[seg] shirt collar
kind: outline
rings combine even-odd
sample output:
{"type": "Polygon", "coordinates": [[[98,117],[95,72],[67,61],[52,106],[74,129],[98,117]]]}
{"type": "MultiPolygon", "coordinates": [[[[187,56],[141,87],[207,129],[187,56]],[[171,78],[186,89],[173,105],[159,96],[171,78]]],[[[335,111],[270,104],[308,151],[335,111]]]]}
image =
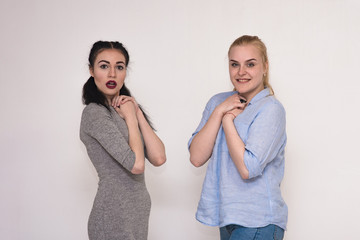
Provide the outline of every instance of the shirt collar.
{"type": "Polygon", "coordinates": [[[262,99],[270,95],[270,90],[267,88],[265,88],[252,98],[252,99],[249,104],[249,105],[253,104],[262,99]]]}

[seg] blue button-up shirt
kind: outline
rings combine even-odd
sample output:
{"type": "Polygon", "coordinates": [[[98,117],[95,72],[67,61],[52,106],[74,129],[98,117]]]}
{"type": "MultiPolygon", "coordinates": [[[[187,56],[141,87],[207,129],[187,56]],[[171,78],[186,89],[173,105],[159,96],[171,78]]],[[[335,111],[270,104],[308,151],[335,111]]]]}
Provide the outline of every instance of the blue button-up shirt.
{"type": "MultiPolygon", "coordinates": [[[[249,173],[249,180],[242,179],[230,156],[222,126],[219,129],[212,155],[208,162],[208,166],[196,215],[197,220],[207,225],[222,227],[231,224],[236,224],[246,227],[263,227],[273,223],[286,230],[287,218],[287,207],[281,196],[280,184],[284,174],[284,150],[286,143],[285,118],[285,110],[279,101],[271,95],[268,89],[264,89],[253,98],[243,112],[233,120],[238,133],[245,145],[244,161],[249,173]]],[[[189,141],[188,147],[195,136],[207,122],[214,109],[228,97],[238,92],[225,92],[213,96],[206,105],[201,122],[189,141]]]]}

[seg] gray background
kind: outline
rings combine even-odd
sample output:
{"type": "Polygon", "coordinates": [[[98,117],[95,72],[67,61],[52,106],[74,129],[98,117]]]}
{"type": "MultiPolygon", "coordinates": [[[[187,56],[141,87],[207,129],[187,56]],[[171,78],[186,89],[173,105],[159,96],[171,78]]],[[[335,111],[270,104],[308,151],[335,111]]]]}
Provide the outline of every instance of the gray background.
{"type": "Polygon", "coordinates": [[[118,40],[126,45],[130,53],[131,61],[126,82],[136,98],[150,114],[166,147],[168,161],[164,166],[157,168],[147,165],[146,172],[147,185],[152,198],[149,240],[176,239],[219,239],[217,228],[204,226],[196,221],[194,217],[206,168],[195,169],[189,162],[187,142],[199,122],[207,100],[216,93],[232,89],[227,70],[227,50],[234,39],[244,34],[259,35],[268,47],[270,62],[270,80],[277,96],[287,110],[287,127],[288,139],[285,176],[282,187],[283,195],[289,207],[288,229],[285,238],[289,240],[318,239],[357,239],[360,195],[360,158],[358,153],[360,128],[359,97],[355,93],[359,88],[359,58],[360,48],[359,17],[360,3],[354,0],[226,1],[202,0],[105,1],[65,0],[59,1],[37,0],[32,1],[0,0],[0,27],[1,33],[0,60],[0,231],[2,239],[70,239],[78,240],[87,239],[87,220],[96,191],[97,175],[87,156],[85,148],[79,139],[79,126],[82,109],[81,90],[88,77],[87,58],[91,45],[98,40],[118,40]]]}

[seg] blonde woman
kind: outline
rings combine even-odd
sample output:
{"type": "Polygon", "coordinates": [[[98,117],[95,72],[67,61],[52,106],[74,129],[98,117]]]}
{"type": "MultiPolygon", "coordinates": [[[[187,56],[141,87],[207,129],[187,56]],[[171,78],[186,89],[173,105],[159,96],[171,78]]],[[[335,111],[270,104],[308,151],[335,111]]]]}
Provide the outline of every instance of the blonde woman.
{"type": "Polygon", "coordinates": [[[265,44],[256,36],[249,36],[245,35],[235,40],[228,50],[228,58],[230,79],[234,87],[234,91],[220,93],[212,97],[206,105],[200,124],[189,141],[190,161],[194,166],[199,167],[203,165],[208,161],[208,167],[196,216],[197,220],[207,225],[220,227],[220,234],[221,240],[274,239],[283,239],[284,232],[287,222],[287,207],[281,195],[280,186],[284,173],[284,150],[286,143],[285,120],[285,111],[282,105],[275,97],[269,82],[269,63],[265,44]]]}

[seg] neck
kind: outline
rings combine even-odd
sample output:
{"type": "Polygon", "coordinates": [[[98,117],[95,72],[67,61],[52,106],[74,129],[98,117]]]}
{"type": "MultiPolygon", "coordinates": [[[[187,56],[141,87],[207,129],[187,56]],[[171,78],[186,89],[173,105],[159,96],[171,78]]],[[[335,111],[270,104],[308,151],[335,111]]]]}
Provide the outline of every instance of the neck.
{"type": "Polygon", "coordinates": [[[109,106],[113,105],[112,104],[113,96],[106,96],[106,100],[109,106]]]}
{"type": "Polygon", "coordinates": [[[255,91],[248,93],[243,94],[239,92],[239,94],[245,98],[246,98],[248,104],[252,99],[254,97],[260,92],[265,89],[262,85],[261,87],[260,87],[255,91]]]}

